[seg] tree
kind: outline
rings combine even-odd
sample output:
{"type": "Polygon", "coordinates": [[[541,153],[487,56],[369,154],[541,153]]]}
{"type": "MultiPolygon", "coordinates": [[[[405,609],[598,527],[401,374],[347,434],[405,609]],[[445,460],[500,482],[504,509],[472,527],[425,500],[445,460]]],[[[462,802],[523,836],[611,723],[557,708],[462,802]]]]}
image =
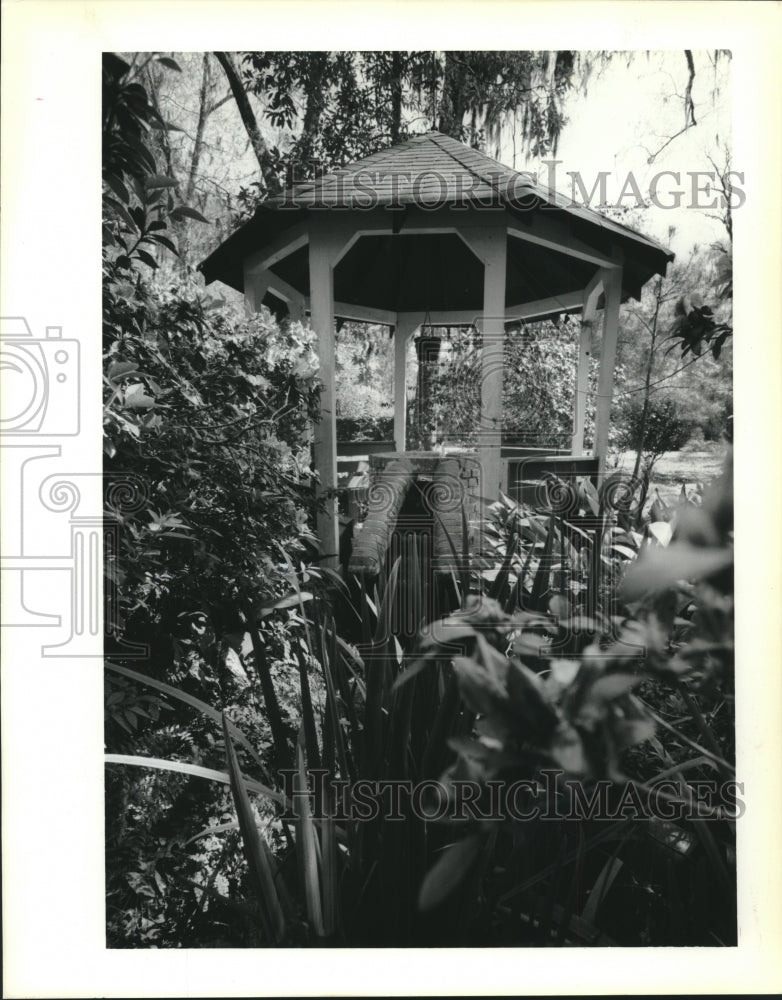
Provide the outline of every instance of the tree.
{"type": "Polygon", "coordinates": [[[387,327],[345,323],[336,336],[336,394],[338,441],[359,440],[387,440],[392,437],[394,364],[393,359],[393,342],[387,327]]]}
{"type": "Polygon", "coordinates": [[[663,300],[663,277],[658,277],[655,283],[654,294],[654,310],[650,321],[647,325],[649,336],[648,360],[644,378],[644,388],[640,412],[640,417],[636,428],[631,420],[631,428],[629,432],[634,442],[631,446],[636,449],[636,456],[632,474],[634,479],[638,477],[643,454],[647,444],[647,434],[651,409],[651,390],[652,374],[655,364],[659,333],[658,326],[660,315],[660,310],[663,300]]]}
{"type": "Polygon", "coordinates": [[[277,167],[258,126],[256,118],[230,53],[216,51],[215,55],[224,71],[259,165],[264,183],[269,194],[275,194],[280,188],[277,167]]]}
{"type": "Polygon", "coordinates": [[[573,53],[489,52],[319,52],[256,52],[243,54],[244,82],[226,53],[217,54],[229,79],[243,121],[262,165],[265,190],[271,190],[267,171],[274,168],[278,179],[303,179],[367,155],[427,125],[479,147],[498,133],[507,115],[523,109],[520,125],[521,139],[538,153],[554,150],[565,120],[561,101],[570,84],[573,53]],[[259,123],[248,101],[248,91],[260,99],[260,115],[275,129],[286,129],[286,146],[258,147],[259,123]]]}
{"type": "Polygon", "coordinates": [[[627,370],[629,384],[617,392],[617,419],[621,423],[631,410],[638,412],[638,441],[632,474],[637,477],[641,469],[646,425],[655,395],[662,392],[676,401],[682,415],[693,429],[699,426],[707,439],[719,438],[722,432],[731,390],[731,373],[730,358],[720,360],[724,337],[719,336],[712,344],[712,350],[705,353],[695,341],[695,334],[704,336],[704,323],[711,323],[710,330],[718,328],[710,307],[702,305],[704,294],[713,301],[720,317],[728,307],[719,300],[721,254],[717,251],[697,248],[688,260],[670,265],[668,276],[658,278],[645,288],[640,302],[623,307],[618,353],[618,357],[627,370]],[[699,379],[692,380],[690,370],[696,362],[699,367],[699,379]],[[684,339],[692,331],[692,348],[688,347],[684,339]],[[695,317],[703,317],[698,324],[695,317]]]}
{"type": "Polygon", "coordinates": [[[647,486],[655,463],[659,457],[668,452],[679,450],[687,441],[692,431],[691,423],[683,417],[677,404],[673,399],[658,395],[640,400],[634,397],[625,407],[625,426],[623,442],[626,446],[637,450],[639,456],[634,473],[637,477],[639,464],[647,486]]]}
{"type": "Polygon", "coordinates": [[[496,138],[507,114],[522,110],[521,139],[535,156],[556,151],[558,138],[565,121],[562,111],[562,97],[569,88],[573,59],[573,52],[542,52],[508,51],[484,52],[472,51],[449,51],[442,54],[442,82],[438,129],[460,140],[468,139],[472,145],[482,146],[486,138],[496,138]]]}

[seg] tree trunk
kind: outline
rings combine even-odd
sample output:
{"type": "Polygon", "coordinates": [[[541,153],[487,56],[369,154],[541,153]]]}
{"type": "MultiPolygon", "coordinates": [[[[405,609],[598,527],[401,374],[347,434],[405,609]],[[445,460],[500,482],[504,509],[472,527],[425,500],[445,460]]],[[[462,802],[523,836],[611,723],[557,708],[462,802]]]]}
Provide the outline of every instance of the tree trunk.
{"type": "Polygon", "coordinates": [[[280,183],[272,163],[271,155],[261,134],[247,94],[245,90],[229,53],[223,52],[214,52],[224,71],[238,108],[244,126],[260,167],[263,180],[268,192],[273,195],[280,191],[280,183]]]}
{"type": "Polygon", "coordinates": [[[694,110],[694,105],[692,97],[692,90],[695,74],[695,68],[691,50],[684,50],[688,68],[688,80],[686,88],[684,101],[685,105],[685,130],[691,125],[697,125],[694,110]]]}
{"type": "Polygon", "coordinates": [[[392,54],[391,67],[391,140],[394,144],[399,142],[401,131],[402,101],[402,77],[403,73],[402,54],[395,50],[392,54]]]}
{"type": "Polygon", "coordinates": [[[462,124],[466,108],[466,103],[463,94],[466,70],[462,58],[466,53],[446,53],[444,55],[444,72],[443,93],[440,112],[439,131],[458,140],[461,138],[462,124]]]}
{"type": "Polygon", "coordinates": [[[207,105],[211,80],[210,76],[209,53],[204,53],[203,60],[202,82],[200,92],[199,114],[193,150],[185,195],[185,203],[191,205],[203,146],[203,138],[206,121],[210,111],[207,105]]]}
{"type": "Polygon", "coordinates": [[[329,53],[312,53],[306,89],[307,100],[302,127],[302,134],[297,143],[295,157],[299,173],[294,175],[293,180],[303,179],[314,176],[315,172],[312,154],[320,125],[324,104],[322,83],[325,73],[329,53]]]}
{"type": "MultiPolygon", "coordinates": [[[[183,219],[168,221],[174,235],[178,256],[174,258],[176,267],[184,274],[187,269],[187,250],[186,227],[183,219]]],[[[159,81],[155,76],[151,65],[147,65],[145,71],[150,102],[161,119],[163,119],[160,106],[158,89],[159,81]]],[[[173,163],[173,157],[167,131],[161,130],[156,133],[159,138],[166,164],[166,175],[172,179],[176,179],[173,163]]],[[[159,260],[159,250],[153,254],[159,260]]]]}
{"type": "MultiPolygon", "coordinates": [[[[650,352],[645,377],[643,406],[637,450],[632,476],[636,480],[640,469],[647,428],[651,390],[651,380],[655,357],[658,320],[662,297],[662,278],[658,278],[655,290],[656,301],[655,309],[650,330],[651,339],[650,344],[650,352]]],[[[648,489],[648,480],[644,494],[648,489]]],[[[649,468],[649,478],[652,472],[649,468]]]]}

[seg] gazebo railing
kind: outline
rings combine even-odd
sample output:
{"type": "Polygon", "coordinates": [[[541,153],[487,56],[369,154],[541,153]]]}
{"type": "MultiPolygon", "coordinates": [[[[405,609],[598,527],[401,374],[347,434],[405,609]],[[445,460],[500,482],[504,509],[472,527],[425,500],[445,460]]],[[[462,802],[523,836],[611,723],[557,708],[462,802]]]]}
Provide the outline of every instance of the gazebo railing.
{"type": "MultiPolygon", "coordinates": [[[[502,474],[502,489],[509,497],[517,502],[534,503],[540,483],[550,474],[568,480],[588,476],[596,486],[600,463],[597,457],[557,453],[555,449],[531,447],[504,446],[501,450],[502,474]]],[[[341,442],[338,449],[338,483],[342,496],[340,507],[342,515],[352,519],[361,520],[372,467],[371,456],[392,454],[396,449],[393,441],[341,442]]]]}

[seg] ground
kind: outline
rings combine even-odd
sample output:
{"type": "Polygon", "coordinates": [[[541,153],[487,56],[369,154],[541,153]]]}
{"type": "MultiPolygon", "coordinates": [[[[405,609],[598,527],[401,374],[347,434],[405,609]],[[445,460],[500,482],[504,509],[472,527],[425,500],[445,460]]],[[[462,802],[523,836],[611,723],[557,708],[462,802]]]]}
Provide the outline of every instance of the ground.
{"type": "MultiPolygon", "coordinates": [[[[679,497],[683,482],[688,493],[694,491],[696,484],[700,482],[704,487],[720,473],[728,447],[725,442],[701,442],[694,446],[689,445],[680,451],[665,454],[656,462],[648,497],[653,500],[655,488],[659,490],[660,497],[667,505],[675,504],[679,497]]],[[[635,455],[631,452],[625,452],[620,462],[620,467],[628,471],[632,471],[635,455]]]]}

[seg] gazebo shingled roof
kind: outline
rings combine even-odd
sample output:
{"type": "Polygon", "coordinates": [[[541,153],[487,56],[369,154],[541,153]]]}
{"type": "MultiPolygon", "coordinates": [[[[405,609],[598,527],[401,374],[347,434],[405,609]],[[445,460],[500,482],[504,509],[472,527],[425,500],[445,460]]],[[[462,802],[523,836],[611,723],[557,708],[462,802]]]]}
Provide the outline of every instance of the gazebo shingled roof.
{"type": "Polygon", "coordinates": [[[620,302],[640,297],[643,285],[655,274],[664,275],[672,254],[656,242],[536,184],[530,176],[511,169],[445,135],[429,131],[317,179],[295,184],[259,206],[252,218],[229,237],[200,266],[207,283],[218,279],[243,292],[249,309],[286,307],[290,317],[303,320],[307,312],[318,339],[321,419],[314,428],[313,453],[325,507],[317,526],[327,558],[336,559],[338,527],[332,492],[338,483],[335,382],[335,318],[385,323],[393,328],[395,345],[394,448],[401,455],[406,449],[406,343],[421,326],[476,326],[482,331],[478,449],[482,496],[490,501],[509,486],[515,460],[502,452],[504,343],[506,324],[580,310],[582,314],[575,382],[571,455],[599,475],[604,471],[610,422],[620,302]],[[586,456],[584,442],[594,321],[602,304],[603,317],[592,458],[586,456]]]}
{"type": "MultiPolygon", "coordinates": [[[[200,266],[207,283],[219,279],[239,291],[244,291],[243,258],[273,241],[286,229],[320,209],[364,209],[369,202],[389,209],[416,206],[504,208],[520,226],[533,230],[541,213],[598,253],[609,254],[612,244],[624,250],[622,301],[639,297],[642,286],[655,274],[662,274],[674,254],[649,238],[535,183],[529,174],[516,171],[446,135],[430,131],[383,150],[315,180],[301,182],[261,204],[253,218],[232,234],[200,266]]],[[[401,261],[393,251],[394,239],[379,235],[347,255],[335,277],[335,301],[396,311],[459,309],[482,309],[482,277],[480,264],[457,237],[439,243],[436,259],[427,245],[407,248],[401,261]]],[[[594,265],[533,242],[515,241],[507,262],[506,306],[547,298],[583,289],[594,271],[594,265]]],[[[305,245],[270,268],[303,296],[309,296],[308,251],[305,245]]]]}

